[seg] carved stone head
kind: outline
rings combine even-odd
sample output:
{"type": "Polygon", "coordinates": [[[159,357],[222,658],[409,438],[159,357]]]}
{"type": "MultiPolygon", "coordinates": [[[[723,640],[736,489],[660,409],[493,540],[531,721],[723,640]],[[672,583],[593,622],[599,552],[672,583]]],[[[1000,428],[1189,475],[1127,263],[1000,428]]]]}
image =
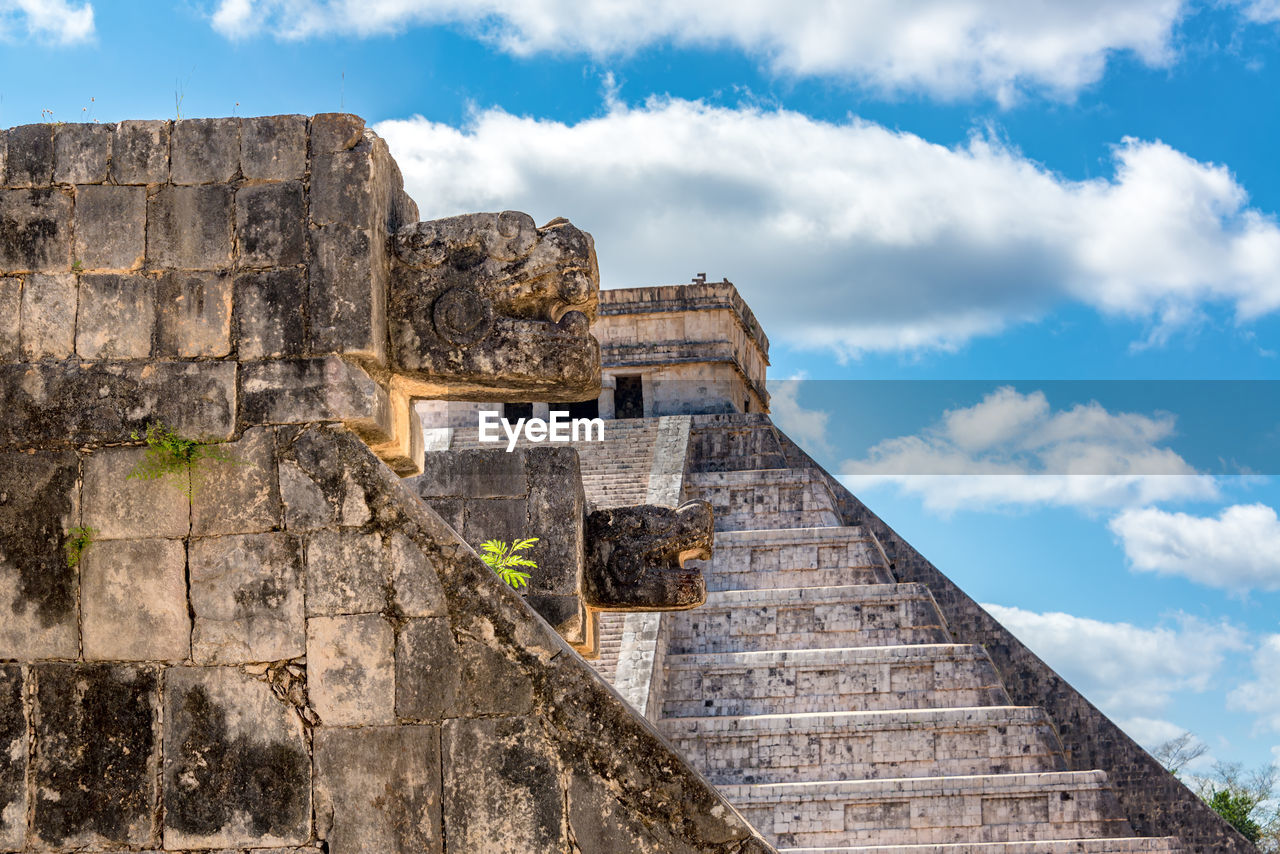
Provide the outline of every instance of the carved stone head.
{"type": "Polygon", "coordinates": [[[520,400],[582,400],[598,395],[600,384],[599,345],[588,331],[598,303],[599,273],[592,237],[560,217],[538,229],[528,214],[511,211],[463,215],[404,226],[394,235],[394,259],[388,313],[391,346],[389,369],[406,382],[411,394],[452,399],[520,400]]]}
{"type": "Polygon", "coordinates": [[[709,502],[695,499],[675,508],[652,505],[643,505],[595,510],[588,515],[585,534],[587,553],[582,587],[584,600],[589,607],[602,611],[645,611],[690,609],[703,604],[706,598],[705,582],[700,569],[684,567],[686,559],[710,559],[714,535],[713,512],[709,502]]]}

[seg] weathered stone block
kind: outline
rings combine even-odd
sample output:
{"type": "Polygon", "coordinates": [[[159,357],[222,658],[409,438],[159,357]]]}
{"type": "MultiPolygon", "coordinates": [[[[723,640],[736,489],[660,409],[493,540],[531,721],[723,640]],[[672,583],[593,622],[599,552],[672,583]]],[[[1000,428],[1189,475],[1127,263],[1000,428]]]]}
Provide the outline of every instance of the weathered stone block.
{"type": "Polygon", "coordinates": [[[24,846],[26,827],[26,782],[28,749],[27,726],[23,703],[24,678],[22,668],[15,664],[0,665],[0,850],[18,850],[24,846]]]}
{"type": "Polygon", "coordinates": [[[305,344],[304,308],[306,304],[307,288],[305,272],[299,269],[289,269],[242,274],[236,278],[235,289],[236,336],[239,358],[247,360],[298,356],[303,353],[305,344]]]}
{"type": "Polygon", "coordinates": [[[385,358],[387,333],[386,309],[387,271],[382,238],[375,239],[368,230],[342,224],[310,229],[312,259],[309,309],[310,313],[310,350],[314,353],[338,352],[366,355],[380,361],[385,358]]]}
{"type": "Polygon", "coordinates": [[[0,272],[61,272],[71,270],[71,228],[72,200],[70,194],[60,189],[44,189],[20,190],[0,190],[0,272]]]}
{"type": "Polygon", "coordinates": [[[208,184],[229,182],[239,171],[240,139],[240,120],[236,118],[192,119],[176,121],[173,126],[170,180],[175,184],[208,184]]]}
{"type": "Polygon", "coordinates": [[[524,666],[513,659],[509,650],[492,639],[493,628],[482,624],[461,629],[460,660],[462,675],[462,692],[459,706],[461,714],[469,716],[506,715],[529,714],[533,708],[533,686],[524,666]]]}
{"type": "Polygon", "coordinates": [[[396,714],[398,718],[417,721],[436,721],[456,716],[462,687],[462,662],[459,648],[446,617],[409,619],[398,633],[396,641],[396,714]]]}
{"type": "Polygon", "coordinates": [[[148,199],[147,258],[150,266],[180,269],[215,269],[229,266],[231,262],[232,238],[232,189],[224,185],[165,187],[148,199]]]}
{"type": "Polygon", "coordinates": [[[182,541],[167,539],[95,541],[84,554],[81,565],[82,579],[81,607],[84,655],[86,659],[137,661],[183,661],[190,656],[191,621],[188,612],[186,578],[186,555],[182,541]]]}
{"type": "Polygon", "coordinates": [[[316,225],[328,225],[343,224],[357,227],[368,228],[374,226],[376,203],[374,196],[375,186],[371,179],[373,174],[372,159],[368,150],[354,150],[331,154],[313,155],[311,166],[310,220],[316,225]]]}
{"type": "Polygon", "coordinates": [[[301,546],[298,539],[279,532],[194,539],[190,548],[191,603],[195,618],[191,657],[199,664],[234,664],[292,659],[305,655],[304,591],[301,546]]]}
{"type": "Polygon", "coordinates": [[[156,354],[162,357],[193,358],[227,356],[231,349],[230,331],[232,310],[232,284],[230,275],[224,272],[175,272],[164,274],[157,282],[157,321],[156,354]]]}
{"type": "MultiPolygon", "coordinates": [[[[526,450],[520,449],[512,453],[501,451],[466,450],[425,454],[423,473],[407,482],[423,499],[441,497],[490,498],[508,497],[517,498],[526,496],[529,489],[525,471],[526,450]]],[[[566,481],[558,485],[562,489],[566,481]]]]}
{"type": "Polygon", "coordinates": [[[478,851],[560,851],[568,849],[563,793],[560,784],[560,765],[551,745],[535,720],[524,718],[454,719],[443,725],[442,754],[445,825],[448,829],[446,854],[467,854],[478,851]]]}
{"type": "Polygon", "coordinates": [[[345,460],[333,456],[332,436],[324,429],[308,429],[295,436],[287,437],[281,432],[278,441],[281,457],[279,464],[282,498],[285,506],[286,524],[291,531],[303,531],[334,526],[362,526],[373,517],[368,502],[370,497],[363,482],[355,476],[345,460]]]}
{"type": "Polygon", "coordinates": [[[8,130],[0,130],[0,186],[5,186],[7,168],[8,152],[8,130]]]}
{"type": "Polygon", "coordinates": [[[330,153],[349,150],[359,144],[363,138],[365,126],[364,119],[356,115],[341,113],[326,113],[313,116],[311,120],[310,137],[310,148],[312,157],[330,153]]]}
{"type": "Polygon", "coordinates": [[[38,665],[30,669],[37,685],[33,726],[35,749],[31,772],[34,797],[32,828],[37,844],[60,850],[75,848],[138,848],[155,846],[158,838],[153,820],[157,804],[156,782],[159,762],[158,711],[158,679],[153,668],[129,665],[59,663],[38,665]]]}
{"type": "Polygon", "coordinates": [[[165,682],[164,788],[164,848],[271,847],[305,843],[310,835],[311,795],[310,766],[306,738],[300,721],[289,705],[275,698],[268,684],[234,668],[181,668],[170,669],[165,682]]]}
{"type": "Polygon", "coordinates": [[[74,658],[78,653],[77,606],[77,570],[67,565],[64,549],[66,531],[78,523],[79,510],[76,499],[79,462],[73,453],[38,452],[33,454],[11,451],[0,454],[0,513],[0,634],[0,659],[74,658]]]}
{"type": "Polygon", "coordinates": [[[379,613],[386,607],[388,580],[382,553],[382,539],[379,534],[345,530],[320,530],[311,535],[307,543],[307,612],[309,616],[366,613],[379,613]]]}
{"type": "Polygon", "coordinates": [[[305,212],[302,183],[295,181],[244,186],[236,192],[236,206],[239,261],[242,266],[294,266],[304,261],[306,243],[305,226],[305,212]]]}
{"type": "Polygon", "coordinates": [[[166,182],[169,177],[169,152],[170,122],[157,120],[123,121],[117,125],[112,144],[111,177],[115,184],[152,184],[166,182]]]}
{"type": "Polygon", "coordinates": [[[53,125],[45,123],[19,126],[8,130],[8,155],[5,182],[9,187],[46,187],[52,183],[54,162],[53,125]]]}
{"type": "Polygon", "coordinates": [[[241,127],[241,166],[243,177],[249,180],[281,180],[300,179],[305,175],[307,158],[307,118],[300,115],[283,115],[242,119],[241,127]]]}
{"type": "Polygon", "coordinates": [[[20,348],[23,358],[30,360],[46,358],[63,359],[74,353],[78,294],[77,281],[73,274],[48,275],[44,274],[31,274],[26,277],[21,299],[22,311],[20,338],[20,348]]]}
{"type": "Polygon", "coordinates": [[[159,420],[181,434],[208,440],[229,438],[235,428],[236,364],[219,362],[102,363],[48,362],[33,364],[0,364],[0,410],[6,414],[0,421],[0,444],[58,443],[116,443],[130,441],[131,432],[145,429],[148,424],[159,420]]]}
{"type": "Polygon", "coordinates": [[[77,187],[75,210],[75,260],[86,270],[131,270],[140,267],[145,254],[146,224],[146,189],[139,186],[86,185],[77,187]]]}
{"type": "Polygon", "coordinates": [[[192,531],[194,536],[211,536],[236,533],[256,533],[280,528],[282,508],[275,470],[275,433],[268,428],[251,428],[244,431],[239,441],[222,445],[219,449],[228,459],[208,464],[202,468],[192,499],[192,531]]]}
{"type": "MultiPolygon", "coordinates": [[[[466,516],[462,532],[465,540],[475,546],[489,539],[512,541],[528,535],[527,498],[509,499],[492,499],[468,500],[466,516]]],[[[539,556],[534,552],[534,559],[538,562],[539,556]]]]}
{"type": "Polygon", "coordinates": [[[120,539],[139,539],[149,537],[182,538],[189,533],[189,505],[184,493],[186,479],[176,474],[150,480],[129,477],[135,468],[145,458],[146,448],[129,447],[125,448],[102,448],[84,460],[84,483],[82,493],[84,524],[94,529],[99,540],[120,539]]]}
{"type": "Polygon", "coordinates": [[[111,124],[76,123],[57,125],[54,136],[55,162],[53,181],[59,184],[100,184],[106,182],[111,155],[111,145],[115,132],[115,126],[111,124]]]}
{"type": "Polygon", "coordinates": [[[242,420],[247,424],[294,424],[321,421],[341,420],[364,437],[385,437],[391,430],[390,402],[386,392],[360,368],[336,357],[248,363],[242,365],[242,420]]]}
{"type": "Polygon", "coordinates": [[[367,614],[354,616],[312,617],[307,620],[308,691],[311,701],[322,722],[330,726],[363,726],[395,723],[395,699],[394,632],[391,625],[380,615],[367,614]]]}
{"type": "Polygon", "coordinates": [[[0,277],[0,360],[12,360],[18,358],[20,350],[20,312],[22,279],[17,277],[0,277]]]}
{"type": "Polygon", "coordinates": [[[578,455],[572,448],[528,448],[526,460],[529,494],[527,509],[527,535],[540,537],[536,546],[539,569],[531,581],[530,593],[547,594],[546,606],[561,605],[554,611],[538,607],[539,612],[554,626],[561,625],[555,618],[565,605],[564,600],[553,602],[550,597],[577,597],[579,582],[582,576],[585,547],[583,521],[587,510],[578,455]]]}
{"type": "Polygon", "coordinates": [[[320,728],[315,735],[316,801],[318,836],[327,842],[329,854],[357,854],[374,851],[384,854],[441,854],[443,847],[441,820],[440,728],[429,726],[398,726],[351,729],[320,728]]]}
{"type": "Polygon", "coordinates": [[[76,332],[76,352],[83,359],[141,359],[150,357],[155,326],[155,280],[143,275],[94,274],[81,276],[80,301],[76,332]]]}
{"type": "Polygon", "coordinates": [[[388,535],[389,556],[391,564],[392,584],[395,594],[395,605],[401,615],[408,617],[444,616],[448,609],[434,563],[414,542],[402,533],[395,532],[388,535]]]}

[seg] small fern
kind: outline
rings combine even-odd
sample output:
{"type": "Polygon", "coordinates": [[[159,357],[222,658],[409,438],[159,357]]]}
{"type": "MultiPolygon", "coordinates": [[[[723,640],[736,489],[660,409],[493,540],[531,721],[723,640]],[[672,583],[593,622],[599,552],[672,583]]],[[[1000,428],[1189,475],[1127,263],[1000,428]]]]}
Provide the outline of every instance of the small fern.
{"type": "Polygon", "coordinates": [[[96,532],[94,528],[77,526],[70,529],[68,533],[68,537],[64,545],[67,567],[71,569],[78,567],[85,552],[92,543],[96,532]]]}
{"type": "Polygon", "coordinates": [[[539,540],[535,537],[516,541],[510,544],[496,539],[482,542],[479,555],[482,561],[492,568],[510,587],[517,589],[522,586],[527,586],[530,576],[528,572],[522,571],[517,567],[538,568],[535,562],[517,553],[530,548],[539,540]]]}
{"type": "Polygon", "coordinates": [[[188,499],[192,498],[198,482],[202,465],[211,461],[233,462],[232,458],[223,451],[215,446],[184,437],[158,422],[149,425],[144,433],[135,431],[131,434],[133,439],[145,441],[148,447],[145,456],[128,475],[128,479],[152,480],[171,475],[187,475],[183,492],[188,499]]]}

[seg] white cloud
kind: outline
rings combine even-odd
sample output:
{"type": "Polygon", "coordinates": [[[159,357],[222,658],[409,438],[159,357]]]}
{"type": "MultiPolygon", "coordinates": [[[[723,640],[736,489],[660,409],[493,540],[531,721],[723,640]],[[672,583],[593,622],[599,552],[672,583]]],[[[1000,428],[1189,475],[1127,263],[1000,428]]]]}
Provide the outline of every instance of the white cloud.
{"type": "Polygon", "coordinates": [[[1241,7],[1242,14],[1249,20],[1258,23],[1271,23],[1280,22],[1280,0],[1230,0],[1241,7]]]}
{"type": "MultiPolygon", "coordinates": [[[[1227,696],[1230,707],[1252,713],[1257,716],[1259,728],[1280,733],[1280,634],[1271,634],[1264,638],[1253,658],[1254,680],[1242,684],[1227,696]]],[[[1280,747],[1275,751],[1280,758],[1280,747]]]]}
{"type": "Polygon", "coordinates": [[[806,374],[801,372],[789,379],[769,382],[771,420],[803,447],[815,451],[826,453],[833,450],[828,435],[829,412],[809,409],[800,405],[797,398],[806,374]]]}
{"type": "Polygon", "coordinates": [[[1211,623],[1180,614],[1173,623],[1145,629],[1128,623],[1111,623],[1055,612],[1042,613],[984,603],[983,607],[1090,700],[1115,720],[1137,721],[1134,732],[1141,742],[1170,730],[1151,725],[1151,719],[1162,713],[1178,692],[1202,693],[1210,689],[1227,653],[1245,649],[1245,633],[1228,623],[1211,623]]]}
{"type": "Polygon", "coordinates": [[[1154,324],[1178,325],[1208,305],[1232,308],[1241,324],[1280,308],[1280,227],[1247,204],[1246,194],[1224,167],[1195,161],[1162,143],[1126,140],[1114,149],[1115,173],[1109,178],[1067,181],[996,141],[979,137],[953,149],[858,119],[833,124],[784,110],[715,107],[677,99],[654,99],[636,108],[612,103],[606,114],[574,124],[514,116],[500,109],[480,110],[463,130],[417,118],[377,125],[404,170],[408,187],[427,218],[480,209],[522,208],[541,220],[564,214],[594,234],[606,287],[678,282],[703,269],[735,280],[759,315],[770,318],[770,336],[852,357],[864,351],[950,349],[1073,302],[1154,324]]]}
{"type": "Polygon", "coordinates": [[[945,411],[938,422],[917,434],[884,440],[871,448],[864,459],[845,461],[839,468],[842,481],[854,491],[888,483],[922,498],[926,507],[941,512],[1017,505],[1120,506],[1186,497],[1212,497],[1218,493],[1213,479],[1198,474],[1181,456],[1159,444],[1173,434],[1175,419],[1167,414],[1112,413],[1095,402],[1054,411],[1042,391],[1024,393],[1002,386],[972,406],[945,411]]]}
{"type": "Polygon", "coordinates": [[[0,0],[0,40],[10,41],[25,37],[61,44],[72,44],[89,40],[94,34],[94,13],[92,4],[86,2],[76,6],[64,0],[0,0]]]}
{"type": "Polygon", "coordinates": [[[828,0],[698,0],[615,0],[585,4],[574,0],[222,0],[213,17],[214,28],[235,39],[266,31],[289,40],[333,33],[367,35],[390,33],[421,24],[459,24],[512,54],[583,54],[601,58],[628,54],[650,45],[669,43],[689,48],[730,47],[762,59],[776,74],[838,76],[887,92],[924,91],[944,98],[988,93],[1008,102],[1022,89],[1038,89],[1066,97],[1101,77],[1111,53],[1124,51],[1155,67],[1172,61],[1171,35],[1186,5],[1182,0],[922,0],[907,4],[886,0],[833,3],[828,0]]]}
{"type": "Polygon", "coordinates": [[[1121,540],[1127,557],[1135,569],[1185,577],[1202,584],[1230,590],[1280,590],[1280,522],[1274,509],[1264,504],[1226,506],[1216,517],[1204,517],[1152,508],[1127,509],[1110,522],[1110,528],[1121,540]]]}

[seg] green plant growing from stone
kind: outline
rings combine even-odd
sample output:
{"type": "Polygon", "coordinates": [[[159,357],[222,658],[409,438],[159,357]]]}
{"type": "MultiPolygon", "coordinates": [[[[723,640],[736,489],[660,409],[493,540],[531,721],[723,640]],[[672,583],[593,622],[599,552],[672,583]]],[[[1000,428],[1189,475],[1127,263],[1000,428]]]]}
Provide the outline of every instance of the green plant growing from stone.
{"type": "Polygon", "coordinates": [[[85,552],[92,543],[96,530],[90,527],[78,526],[70,529],[64,547],[67,567],[71,569],[78,567],[85,552]]]}
{"type": "Polygon", "coordinates": [[[479,557],[489,566],[511,587],[517,589],[528,584],[530,574],[521,570],[520,567],[537,568],[537,563],[517,553],[532,547],[540,539],[536,537],[518,540],[510,544],[496,539],[486,541],[481,545],[479,557]]]}
{"type": "Polygon", "coordinates": [[[153,422],[142,432],[135,431],[130,435],[136,440],[143,440],[147,445],[147,453],[128,475],[128,479],[154,480],[171,475],[185,475],[184,495],[190,500],[194,494],[204,465],[209,462],[235,462],[231,457],[215,445],[184,437],[159,422],[153,422]]]}

